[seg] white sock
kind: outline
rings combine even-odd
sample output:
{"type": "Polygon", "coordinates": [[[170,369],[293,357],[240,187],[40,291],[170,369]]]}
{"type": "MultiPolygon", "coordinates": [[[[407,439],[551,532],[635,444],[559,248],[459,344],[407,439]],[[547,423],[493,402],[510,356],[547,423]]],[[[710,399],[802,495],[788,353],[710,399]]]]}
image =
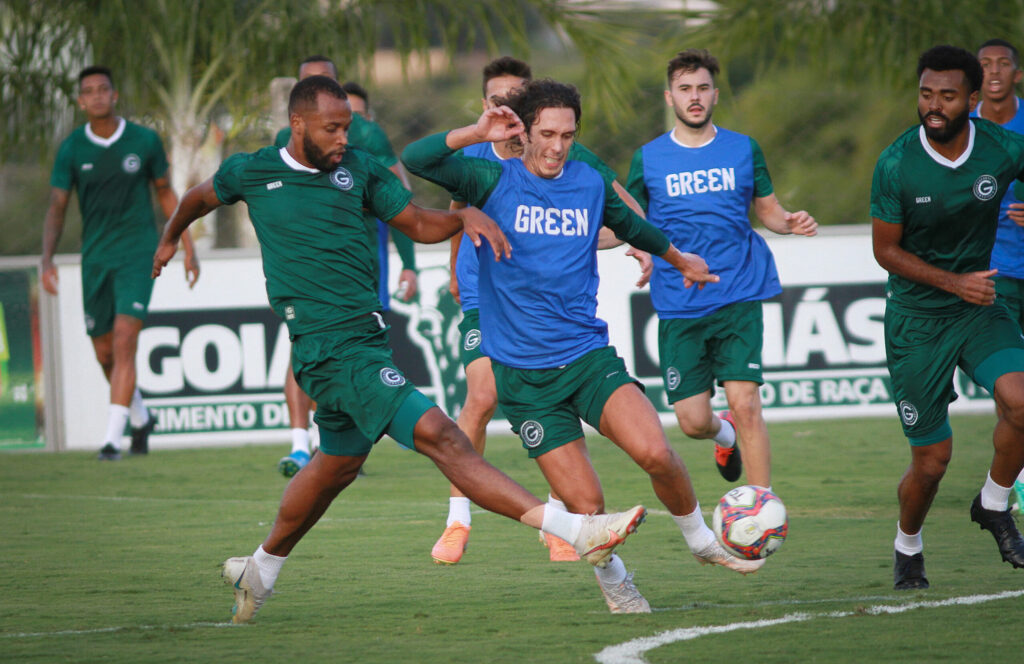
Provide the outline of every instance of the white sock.
{"type": "Polygon", "coordinates": [[[583,516],[545,505],[541,531],[557,536],[571,544],[574,544],[582,528],[583,522],[583,516]]]}
{"type": "Polygon", "coordinates": [[[709,545],[715,538],[714,532],[706,525],[698,504],[692,513],[685,515],[672,515],[673,519],[677,524],[687,542],[689,549],[694,552],[700,551],[709,545]]]}
{"type": "Polygon", "coordinates": [[[309,433],[307,429],[303,428],[291,428],[292,448],[291,452],[301,451],[309,453],[309,433]]]}
{"type": "Polygon", "coordinates": [[[603,585],[609,587],[614,587],[619,585],[625,580],[627,573],[624,563],[618,555],[614,553],[607,559],[607,564],[605,568],[598,567],[594,567],[595,574],[599,582],[603,585]]]}
{"type": "Polygon", "coordinates": [[[564,502],[559,499],[554,497],[549,493],[548,496],[547,505],[552,508],[567,512],[569,512],[564,502]]]}
{"type": "Polygon", "coordinates": [[[470,501],[468,497],[450,497],[449,502],[449,512],[446,525],[450,527],[456,520],[466,527],[471,526],[470,501]]]}
{"type": "Polygon", "coordinates": [[[275,556],[266,552],[261,544],[253,555],[254,561],[256,562],[264,588],[268,591],[272,589],[283,565],[287,557],[275,556]]]}
{"type": "Polygon", "coordinates": [[[911,556],[923,551],[923,541],[921,531],[913,535],[909,535],[903,532],[898,521],[897,526],[897,535],[894,544],[895,550],[902,554],[911,556]]]}
{"type": "Polygon", "coordinates": [[[129,408],[121,405],[111,404],[109,407],[107,428],[105,436],[105,443],[112,443],[115,447],[120,448],[120,442],[129,417],[129,408]]]}
{"type": "Polygon", "coordinates": [[[1012,485],[1009,487],[1003,487],[999,485],[992,479],[990,474],[988,474],[984,485],[981,491],[981,506],[987,510],[1004,511],[1008,509],[1009,496],[1012,491],[1012,485]]]}
{"type": "Polygon", "coordinates": [[[129,406],[130,410],[130,420],[132,428],[140,428],[148,424],[150,417],[148,409],[144,404],[139,389],[136,387],[133,393],[131,401],[129,406]]]}
{"type": "Polygon", "coordinates": [[[730,448],[735,445],[736,437],[735,429],[731,423],[723,418],[719,418],[721,425],[720,431],[713,436],[713,440],[720,446],[724,448],[730,448]]]}

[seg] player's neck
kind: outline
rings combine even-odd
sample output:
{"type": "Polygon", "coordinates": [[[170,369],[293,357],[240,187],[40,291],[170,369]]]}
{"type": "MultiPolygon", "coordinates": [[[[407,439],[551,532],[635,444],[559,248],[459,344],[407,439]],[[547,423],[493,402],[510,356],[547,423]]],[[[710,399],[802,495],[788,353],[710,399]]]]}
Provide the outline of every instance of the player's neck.
{"type": "Polygon", "coordinates": [[[120,124],[120,118],[113,114],[107,116],[96,118],[90,118],[88,123],[91,131],[94,135],[100,138],[110,138],[117,130],[120,124]]]}
{"type": "Polygon", "coordinates": [[[679,143],[687,147],[701,147],[713,140],[717,133],[715,126],[709,121],[701,127],[697,128],[689,126],[677,120],[673,134],[674,139],[679,143]]]}
{"type": "Polygon", "coordinates": [[[970,124],[968,123],[958,134],[945,143],[940,143],[926,136],[929,145],[938,154],[954,163],[964,152],[967,148],[970,138],[970,124]]]}
{"type": "Polygon", "coordinates": [[[508,141],[499,141],[491,144],[495,153],[500,159],[507,160],[516,157],[522,157],[522,148],[516,151],[509,147],[508,141]]]}
{"type": "Polygon", "coordinates": [[[1016,95],[1012,94],[999,101],[986,99],[982,101],[979,107],[979,117],[1003,125],[1013,119],[1017,113],[1018,109],[1018,100],[1016,95]]]}

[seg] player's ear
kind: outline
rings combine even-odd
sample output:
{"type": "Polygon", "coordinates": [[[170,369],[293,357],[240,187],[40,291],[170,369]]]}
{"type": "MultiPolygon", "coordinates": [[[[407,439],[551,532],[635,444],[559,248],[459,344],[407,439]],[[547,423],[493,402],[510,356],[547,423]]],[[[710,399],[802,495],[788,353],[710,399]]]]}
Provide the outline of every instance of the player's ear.
{"type": "Polygon", "coordinates": [[[978,103],[979,99],[979,91],[973,91],[970,95],[968,101],[968,107],[970,112],[974,111],[978,103]]]}

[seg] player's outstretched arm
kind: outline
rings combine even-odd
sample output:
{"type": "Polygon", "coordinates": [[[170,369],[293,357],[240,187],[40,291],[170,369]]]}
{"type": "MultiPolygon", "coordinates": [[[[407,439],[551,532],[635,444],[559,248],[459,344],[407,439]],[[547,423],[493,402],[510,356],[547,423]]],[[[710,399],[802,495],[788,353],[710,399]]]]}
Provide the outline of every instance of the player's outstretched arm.
{"type": "Polygon", "coordinates": [[[879,265],[889,272],[913,281],[931,286],[952,293],[969,303],[981,305],[992,305],[995,301],[995,282],[990,278],[996,274],[998,270],[988,270],[959,274],[947,271],[930,264],[919,257],[903,249],[900,245],[903,229],[903,224],[889,223],[877,218],[872,218],[872,235],[874,256],[879,265]]]}
{"type": "Polygon", "coordinates": [[[818,225],[815,219],[805,211],[789,212],[783,208],[774,194],[763,197],[754,198],[754,210],[757,217],[766,228],[778,234],[790,234],[801,235],[810,237],[816,235],[818,225]]]}
{"type": "MultiPolygon", "coordinates": [[[[199,277],[200,270],[198,257],[195,250],[195,246],[190,234],[187,230],[182,235],[182,244],[185,254],[184,266],[186,279],[190,288],[193,288],[199,277]]],[[[169,177],[165,176],[153,181],[159,203],[166,219],[170,219],[178,205],[178,199],[170,183],[169,177]]]]}
{"type": "Polygon", "coordinates": [[[671,244],[668,249],[661,257],[678,270],[684,276],[684,287],[689,288],[695,284],[702,289],[706,283],[717,283],[720,279],[717,275],[711,274],[708,266],[704,259],[695,254],[680,251],[671,244]]]}
{"type": "Polygon", "coordinates": [[[480,116],[475,124],[452,130],[446,136],[446,145],[453,150],[458,150],[477,143],[506,141],[524,132],[524,125],[518,116],[506,105],[485,110],[480,116]]]}
{"type": "Polygon", "coordinates": [[[152,277],[159,276],[163,268],[173,257],[183,234],[192,222],[224,204],[217,197],[212,177],[188,190],[182,198],[174,212],[166,223],[155,254],[152,277]]]}
{"type": "Polygon", "coordinates": [[[70,196],[70,191],[54,187],[51,189],[50,202],[44,222],[43,242],[41,264],[41,279],[44,289],[52,295],[56,295],[58,286],[58,276],[56,268],[53,262],[53,257],[58,243],[63,231],[66,209],[70,196]]]}
{"type": "Polygon", "coordinates": [[[417,242],[428,244],[444,241],[462,230],[474,245],[480,247],[482,237],[488,240],[497,260],[511,255],[511,248],[505,235],[491,218],[477,208],[473,207],[447,211],[425,208],[410,203],[397,215],[387,222],[417,242]]]}

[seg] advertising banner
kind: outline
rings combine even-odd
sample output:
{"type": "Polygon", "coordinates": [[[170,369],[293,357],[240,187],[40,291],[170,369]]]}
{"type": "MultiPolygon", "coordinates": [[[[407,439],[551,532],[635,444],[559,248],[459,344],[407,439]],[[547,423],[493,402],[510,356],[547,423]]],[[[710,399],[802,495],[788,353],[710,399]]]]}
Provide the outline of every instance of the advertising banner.
{"type": "Polygon", "coordinates": [[[33,267],[0,267],[0,449],[44,447],[43,422],[42,359],[39,320],[37,269],[33,267]]]}

